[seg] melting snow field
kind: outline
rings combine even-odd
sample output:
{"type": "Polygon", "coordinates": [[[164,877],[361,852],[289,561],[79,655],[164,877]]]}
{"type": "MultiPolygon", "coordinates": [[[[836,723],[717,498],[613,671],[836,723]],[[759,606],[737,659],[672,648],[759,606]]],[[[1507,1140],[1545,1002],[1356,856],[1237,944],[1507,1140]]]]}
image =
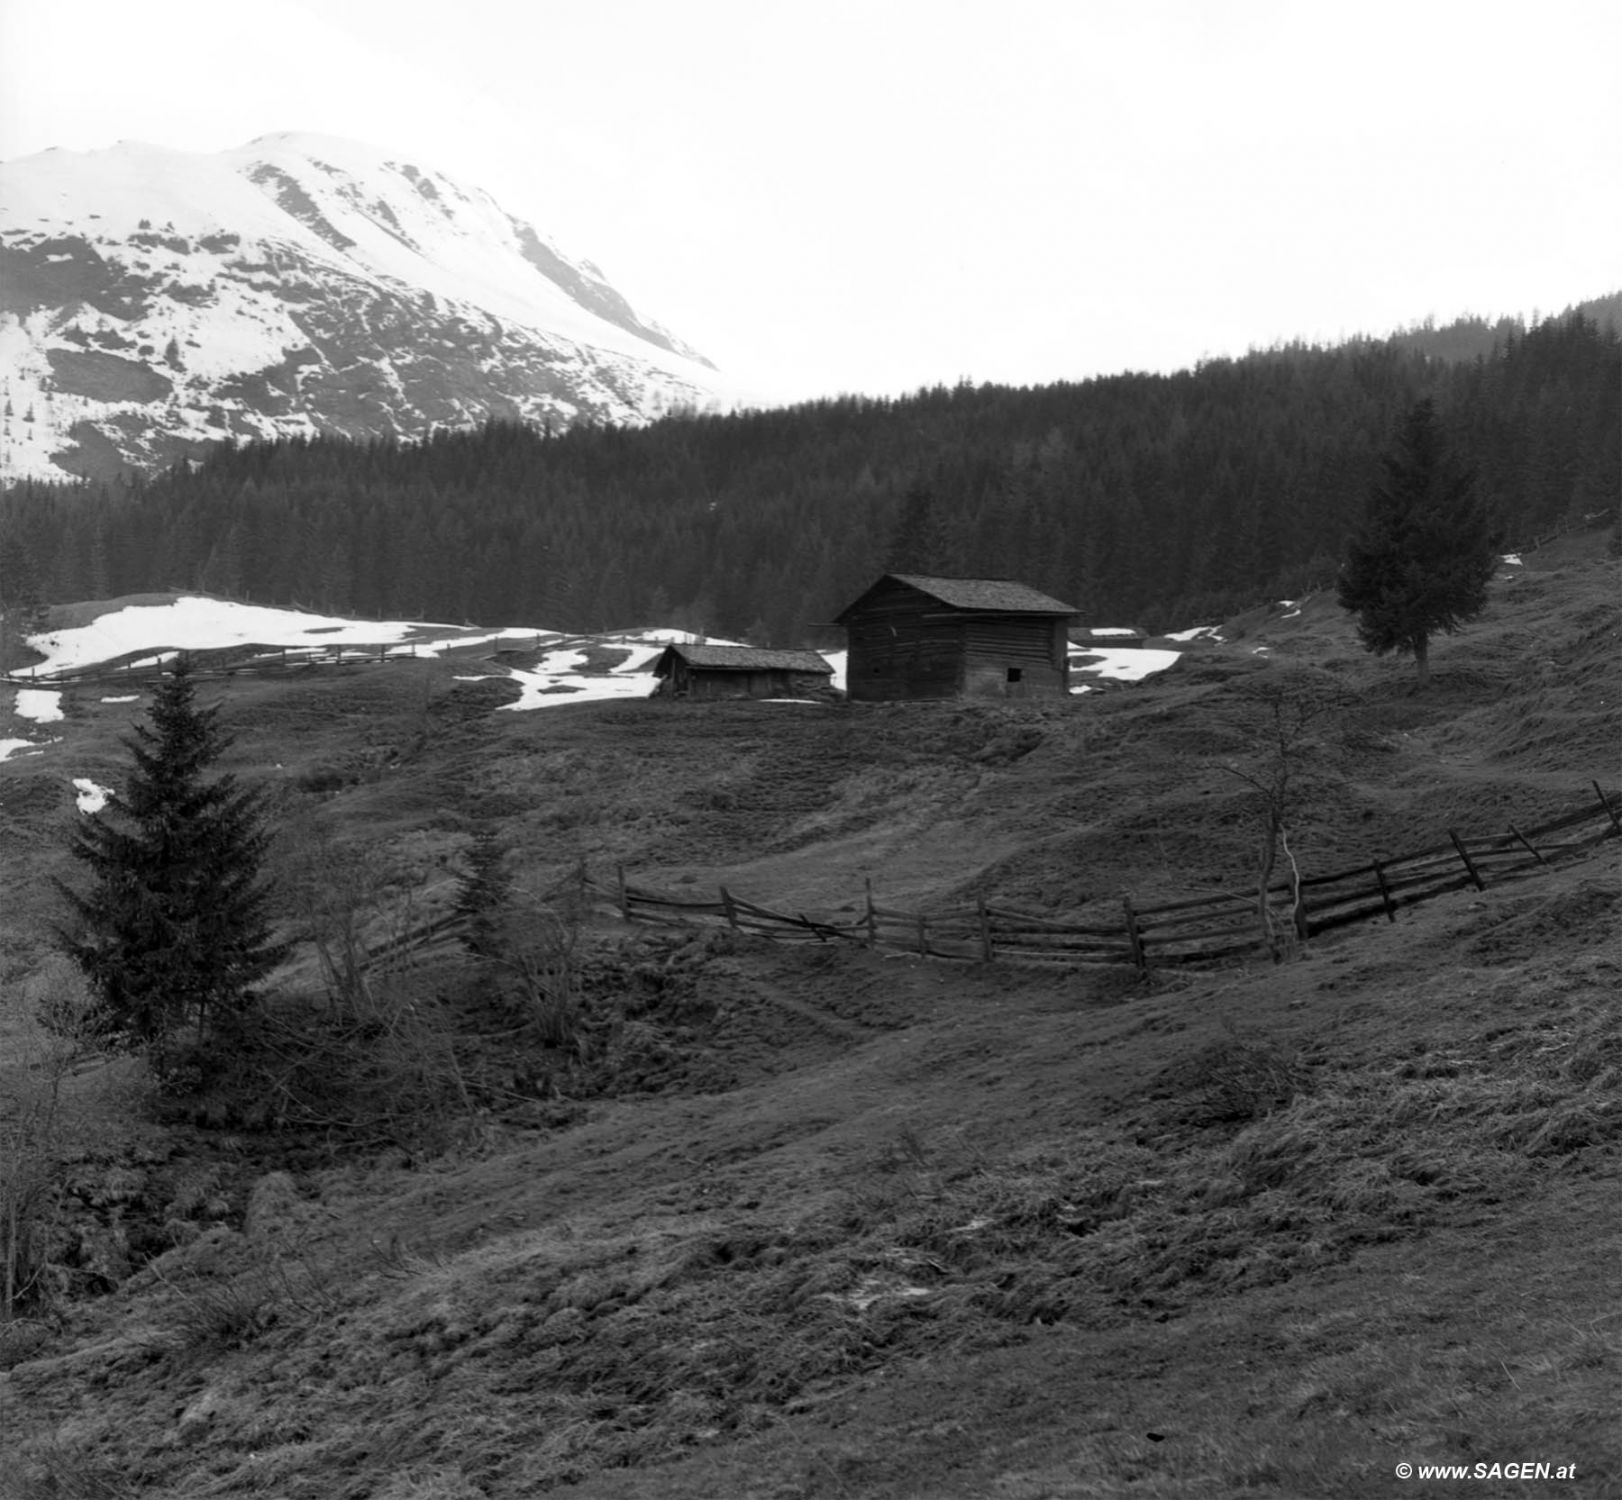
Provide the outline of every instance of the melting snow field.
{"type": "Polygon", "coordinates": [[[31,637],[29,643],[46,657],[35,669],[42,673],[80,668],[146,651],[163,658],[180,650],[201,650],[251,644],[325,651],[337,646],[403,642],[420,631],[437,631],[451,638],[457,627],[400,622],[359,621],[198,597],[183,597],[164,605],[130,605],[102,616],[88,625],[31,637]]]}
{"type": "MultiPolygon", "coordinates": [[[[1080,675],[1115,681],[1138,681],[1175,665],[1182,653],[1174,650],[1128,647],[1093,647],[1071,657],[1071,676],[1080,675]]],[[[1091,691],[1088,684],[1072,686],[1072,694],[1091,691]]]]}
{"type": "MultiPolygon", "coordinates": [[[[518,712],[574,702],[648,697],[656,684],[652,667],[666,645],[698,640],[691,632],[661,627],[580,637],[531,628],[488,630],[417,621],[366,621],[184,595],[162,604],[135,604],[111,611],[86,625],[34,636],[29,643],[45,657],[33,670],[40,673],[86,669],[105,662],[162,662],[181,651],[250,646],[311,655],[345,647],[385,655],[471,655],[465,680],[508,676],[521,687],[521,697],[503,708],[518,712]],[[532,665],[517,668],[482,658],[498,649],[539,653],[532,665]],[[607,669],[592,663],[603,648],[625,651],[625,657],[607,669]]],[[[1179,659],[1176,650],[1098,646],[1071,654],[1071,670],[1077,677],[1130,682],[1170,668],[1179,659]]],[[[47,688],[17,688],[16,714],[42,724],[62,719],[61,692],[47,688]]],[[[846,682],[846,652],[822,653],[834,669],[833,686],[843,690],[846,682]]],[[[37,741],[0,740],[0,758],[38,748],[37,741]]],[[[103,696],[102,703],[136,703],[138,693],[103,696]]],[[[1094,636],[1131,635],[1124,630],[1095,629],[1094,636]]],[[[1176,638],[1189,640],[1215,632],[1202,628],[1176,638]]],[[[82,807],[93,783],[78,784],[82,807]]],[[[1090,691],[1085,681],[1072,691],[1090,691]]],[[[710,638],[710,644],[737,644],[710,638]]]]}

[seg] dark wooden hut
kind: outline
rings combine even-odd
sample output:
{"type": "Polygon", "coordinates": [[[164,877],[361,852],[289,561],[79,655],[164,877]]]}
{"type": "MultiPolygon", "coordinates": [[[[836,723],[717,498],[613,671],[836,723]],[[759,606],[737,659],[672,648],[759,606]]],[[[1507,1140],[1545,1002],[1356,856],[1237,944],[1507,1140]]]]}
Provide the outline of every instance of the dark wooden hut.
{"type": "Polygon", "coordinates": [[[1062,697],[1068,694],[1067,625],[1077,611],[1029,586],[1008,580],[885,574],[836,618],[848,632],[847,694],[853,701],[969,697],[1062,697]]]}
{"type": "Polygon", "coordinates": [[[833,668],[818,652],[807,650],[783,650],[703,644],[672,644],[657,658],[653,670],[659,680],[653,695],[704,699],[803,697],[830,696],[833,668]]]}

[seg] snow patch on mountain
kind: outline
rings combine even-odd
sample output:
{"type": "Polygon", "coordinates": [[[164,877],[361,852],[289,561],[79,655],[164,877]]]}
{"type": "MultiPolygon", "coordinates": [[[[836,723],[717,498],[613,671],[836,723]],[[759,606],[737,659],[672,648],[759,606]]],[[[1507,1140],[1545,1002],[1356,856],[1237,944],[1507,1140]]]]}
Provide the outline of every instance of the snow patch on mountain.
{"type": "Polygon", "coordinates": [[[95,153],[53,150],[0,166],[0,478],[94,475],[173,462],[225,439],[319,434],[414,436],[497,417],[563,426],[584,418],[635,424],[677,407],[714,407],[734,399],[708,360],[632,308],[589,261],[573,259],[482,191],[379,149],[319,135],[277,134],[213,156],[128,142],[95,153]]]}

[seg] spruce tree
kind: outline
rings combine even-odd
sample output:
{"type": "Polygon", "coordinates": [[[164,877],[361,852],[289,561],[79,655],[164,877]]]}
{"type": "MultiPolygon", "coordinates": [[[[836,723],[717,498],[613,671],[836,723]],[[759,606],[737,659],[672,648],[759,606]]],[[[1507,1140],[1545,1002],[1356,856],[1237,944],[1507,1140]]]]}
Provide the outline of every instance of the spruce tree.
{"type": "Polygon", "coordinates": [[[219,725],[219,708],[198,708],[191,664],[182,655],[161,681],[146,722],[122,741],[133,762],[125,784],[99,814],[82,816],[67,840],[70,853],[90,868],[92,881],[83,894],[58,881],[74,919],[57,926],[58,944],[86,976],[97,999],[97,1028],[110,1040],[148,1054],[163,1073],[170,1043],[182,1026],[194,1025],[199,1041],[243,1014],[255,1000],[254,986],[279,963],[287,948],[275,940],[268,914],[270,891],[260,872],[270,839],[262,796],[227,774],[207,774],[232,741],[219,725]]]}
{"type": "Polygon", "coordinates": [[[1395,449],[1382,459],[1383,479],[1369,492],[1362,527],[1350,543],[1337,585],[1340,605],[1357,616],[1357,632],[1366,649],[1378,655],[1392,651],[1414,655],[1419,686],[1427,684],[1429,640],[1438,631],[1451,635],[1485,608],[1487,585],[1495,569],[1497,542],[1476,492],[1475,474],[1459,465],[1448,450],[1438,425],[1433,404],[1427,397],[1411,407],[1404,418],[1395,449]]]}
{"type": "Polygon", "coordinates": [[[888,572],[932,575],[941,568],[944,539],[932,491],[920,482],[914,482],[905,492],[892,519],[883,557],[883,566],[888,572]]]}

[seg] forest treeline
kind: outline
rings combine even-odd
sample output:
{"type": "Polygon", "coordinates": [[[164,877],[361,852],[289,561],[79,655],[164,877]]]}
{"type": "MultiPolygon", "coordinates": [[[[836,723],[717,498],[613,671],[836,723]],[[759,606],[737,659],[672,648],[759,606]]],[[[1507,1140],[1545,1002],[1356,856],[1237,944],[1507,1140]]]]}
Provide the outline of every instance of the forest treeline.
{"type": "Polygon", "coordinates": [[[1087,623],[1170,628],[1330,583],[1402,413],[1428,395],[1455,450],[1471,465],[1505,546],[1578,516],[1616,509],[1622,489],[1622,349],[1615,329],[1575,311],[1531,326],[1495,325],[1483,353],[1479,326],[1329,347],[1286,346],[1165,376],[1132,374],[1030,388],[959,385],[892,399],[845,397],[755,413],[672,416],[640,429],[581,427],[554,434],[499,424],[413,442],[298,439],[220,448],[200,464],[112,485],[19,484],[0,497],[0,603],[78,600],[178,587],[349,614],[589,630],[669,623],[763,644],[823,644],[838,638],[827,622],[883,569],[1019,578],[1076,606],[1087,623]]]}

